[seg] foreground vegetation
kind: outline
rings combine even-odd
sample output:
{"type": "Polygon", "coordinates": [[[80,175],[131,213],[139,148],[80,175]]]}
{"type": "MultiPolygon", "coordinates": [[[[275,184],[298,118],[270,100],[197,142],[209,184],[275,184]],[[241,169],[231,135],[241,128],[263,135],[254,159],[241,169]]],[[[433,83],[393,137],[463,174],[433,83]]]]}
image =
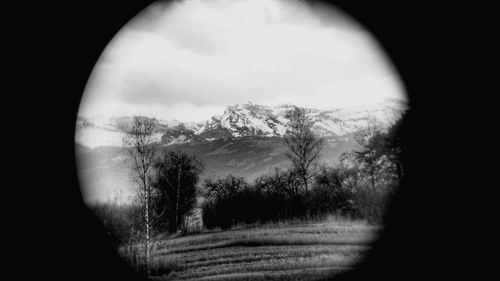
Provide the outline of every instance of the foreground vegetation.
{"type": "MultiPolygon", "coordinates": [[[[217,230],[182,236],[159,238],[154,244],[149,266],[149,277],[155,280],[319,280],[351,269],[369,247],[369,243],[375,238],[379,228],[362,221],[356,221],[332,217],[322,221],[295,221],[249,226],[237,226],[230,230],[224,231],[217,230]]],[[[140,265],[143,244],[139,243],[130,247],[121,247],[120,252],[124,257],[130,260],[132,265],[140,265]]]]}

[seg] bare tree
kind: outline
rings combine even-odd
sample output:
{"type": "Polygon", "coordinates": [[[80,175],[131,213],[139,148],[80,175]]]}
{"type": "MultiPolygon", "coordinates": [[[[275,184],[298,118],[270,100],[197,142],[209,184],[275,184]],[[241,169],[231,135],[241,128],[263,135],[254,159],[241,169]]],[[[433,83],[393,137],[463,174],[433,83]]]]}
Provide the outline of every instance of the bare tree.
{"type": "Polygon", "coordinates": [[[368,180],[373,189],[375,190],[378,183],[382,180],[387,163],[384,153],[385,139],[385,134],[382,125],[378,123],[376,119],[371,119],[366,127],[359,130],[355,133],[354,138],[358,144],[358,148],[351,152],[349,156],[360,165],[360,171],[368,180]]]}
{"type": "Polygon", "coordinates": [[[206,199],[213,200],[224,200],[229,198],[233,196],[244,189],[248,188],[248,185],[243,177],[237,177],[230,174],[223,178],[219,178],[215,179],[211,178],[206,178],[203,183],[203,192],[206,199]]]}
{"type": "Polygon", "coordinates": [[[314,123],[309,115],[309,109],[295,107],[287,113],[287,117],[290,121],[289,135],[284,139],[290,151],[286,155],[292,162],[294,169],[302,180],[306,191],[308,190],[309,182],[318,171],[318,162],[320,157],[320,153],[323,147],[323,139],[316,137],[312,129],[314,123]]]}
{"type": "Polygon", "coordinates": [[[154,141],[153,137],[156,127],[154,120],[146,117],[142,117],[134,116],[131,124],[120,126],[126,135],[124,141],[128,149],[129,154],[133,161],[132,166],[133,176],[138,185],[138,200],[143,209],[142,224],[144,225],[145,233],[144,241],[145,245],[146,264],[146,268],[148,268],[150,257],[151,235],[153,222],[153,212],[151,209],[151,203],[153,192],[151,184],[153,162],[156,151],[156,147],[152,145],[154,141]]]}
{"type": "Polygon", "coordinates": [[[255,180],[255,186],[260,190],[268,194],[279,194],[283,196],[288,196],[291,198],[295,198],[299,197],[301,192],[300,190],[303,184],[302,179],[298,177],[297,172],[293,170],[283,170],[278,167],[275,167],[272,173],[268,175],[263,175],[255,180]]]}
{"type": "Polygon", "coordinates": [[[374,191],[377,185],[387,180],[400,179],[403,173],[403,164],[401,159],[402,149],[399,132],[402,124],[401,117],[388,128],[385,128],[374,119],[369,122],[367,127],[360,130],[356,133],[354,138],[358,144],[358,148],[346,155],[354,161],[358,163],[361,172],[369,181],[374,191]]]}

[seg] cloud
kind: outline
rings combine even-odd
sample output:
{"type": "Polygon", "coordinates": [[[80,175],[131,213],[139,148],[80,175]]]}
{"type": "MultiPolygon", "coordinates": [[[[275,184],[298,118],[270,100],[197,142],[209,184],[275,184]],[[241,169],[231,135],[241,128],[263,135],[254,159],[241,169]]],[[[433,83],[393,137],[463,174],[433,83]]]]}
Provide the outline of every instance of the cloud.
{"type": "Polygon", "coordinates": [[[261,0],[217,0],[213,1],[189,0],[165,6],[157,4],[151,6],[121,31],[107,48],[95,69],[85,93],[80,112],[82,115],[105,114],[123,115],[134,107],[143,110],[144,114],[153,113],[167,117],[172,115],[163,112],[188,112],[179,109],[185,108],[198,109],[197,113],[190,117],[176,116],[178,120],[198,118],[202,119],[213,114],[207,109],[218,110],[229,104],[251,101],[255,103],[274,104],[282,102],[307,102],[318,107],[373,102],[389,97],[404,98],[399,79],[371,36],[354,23],[350,24],[346,17],[334,10],[313,8],[299,1],[261,0]]]}

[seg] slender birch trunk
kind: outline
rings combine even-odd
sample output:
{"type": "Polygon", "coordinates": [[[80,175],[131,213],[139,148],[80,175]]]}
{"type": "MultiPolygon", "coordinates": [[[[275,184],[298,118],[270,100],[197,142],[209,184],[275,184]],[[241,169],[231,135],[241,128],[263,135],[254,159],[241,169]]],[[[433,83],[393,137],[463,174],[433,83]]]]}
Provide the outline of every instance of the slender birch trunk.
{"type": "Polygon", "coordinates": [[[147,270],[149,270],[150,254],[150,218],[149,209],[150,193],[149,186],[147,186],[147,178],[145,181],[146,188],[146,192],[145,196],[146,196],[145,208],[145,212],[146,232],[145,246],[146,256],[146,262],[147,270]]]}
{"type": "Polygon", "coordinates": [[[151,170],[151,166],[154,160],[154,156],[156,152],[156,148],[151,146],[153,142],[152,136],[153,136],[156,124],[151,120],[147,118],[136,116],[135,115],[130,126],[124,124],[122,128],[126,135],[124,139],[125,146],[129,147],[129,152],[131,157],[134,162],[132,169],[139,185],[139,200],[142,205],[144,217],[140,219],[144,223],[145,233],[145,247],[146,271],[149,272],[149,267],[151,252],[151,243],[153,215],[150,211],[151,207],[151,187],[149,182],[149,178],[151,170]]]}
{"type": "Polygon", "coordinates": [[[176,222],[175,226],[177,231],[178,223],[178,219],[179,219],[178,215],[179,207],[180,193],[180,189],[181,171],[181,165],[179,165],[178,172],[177,187],[177,191],[176,208],[176,222]]]}

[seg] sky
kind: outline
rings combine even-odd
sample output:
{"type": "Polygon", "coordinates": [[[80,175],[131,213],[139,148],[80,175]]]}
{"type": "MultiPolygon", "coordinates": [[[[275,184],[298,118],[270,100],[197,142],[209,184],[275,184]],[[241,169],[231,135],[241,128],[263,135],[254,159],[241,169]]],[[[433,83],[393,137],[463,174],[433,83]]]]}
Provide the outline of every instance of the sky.
{"type": "Polygon", "coordinates": [[[156,3],[150,6],[133,19],[116,35],[103,52],[88,81],[80,106],[79,115],[84,117],[145,115],[166,120],[176,119],[185,122],[206,120],[217,114],[221,114],[228,105],[249,102],[272,106],[286,103],[324,109],[374,104],[388,98],[406,99],[406,94],[396,71],[372,35],[356,21],[339,11],[327,6],[313,6],[297,0],[185,0],[168,4],[156,3]]]}

